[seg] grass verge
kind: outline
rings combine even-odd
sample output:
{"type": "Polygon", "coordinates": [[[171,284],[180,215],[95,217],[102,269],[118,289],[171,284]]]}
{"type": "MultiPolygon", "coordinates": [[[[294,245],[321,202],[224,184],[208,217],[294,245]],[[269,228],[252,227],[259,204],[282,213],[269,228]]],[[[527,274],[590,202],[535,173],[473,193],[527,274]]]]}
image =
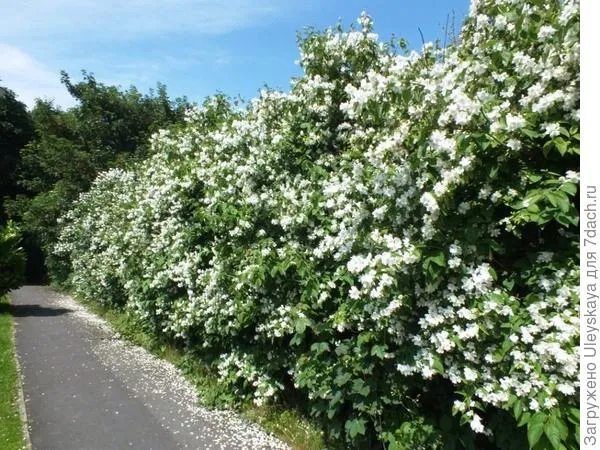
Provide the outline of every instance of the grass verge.
{"type": "MultiPolygon", "coordinates": [[[[216,378],[209,370],[172,345],[157,342],[155,338],[144,330],[144,328],[134,317],[123,310],[104,306],[97,303],[77,300],[91,311],[104,318],[120,336],[135,344],[143,347],[155,355],[170,362],[181,369],[182,374],[196,386],[199,392],[203,393],[205,398],[217,397],[222,394],[222,389],[218,386],[216,378]]],[[[265,429],[287,443],[295,450],[323,450],[327,447],[323,433],[314,425],[296,411],[279,406],[269,405],[258,407],[250,403],[242,406],[240,411],[244,417],[251,421],[259,424],[265,429]]]]}
{"type": "Polygon", "coordinates": [[[14,450],[24,448],[25,444],[22,427],[22,423],[18,403],[18,391],[20,382],[17,371],[13,335],[13,319],[9,309],[8,296],[0,296],[0,448],[7,450],[14,450]]]}

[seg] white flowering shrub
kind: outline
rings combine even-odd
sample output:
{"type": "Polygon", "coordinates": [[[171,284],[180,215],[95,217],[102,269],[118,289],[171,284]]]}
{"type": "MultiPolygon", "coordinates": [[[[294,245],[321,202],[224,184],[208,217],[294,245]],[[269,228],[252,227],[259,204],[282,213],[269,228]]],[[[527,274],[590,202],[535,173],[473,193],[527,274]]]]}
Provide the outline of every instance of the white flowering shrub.
{"type": "Polygon", "coordinates": [[[113,170],[101,175],[63,219],[63,232],[54,252],[70,265],[72,286],[81,297],[125,305],[158,334],[185,344],[189,352],[211,364],[223,385],[240,398],[251,398],[257,403],[293,398],[326,426],[331,437],[347,447],[372,448],[382,441],[389,448],[578,448],[578,327],[579,5],[577,1],[473,1],[458,44],[446,49],[426,44],[419,54],[380,42],[367,15],[359,17],[360,30],[309,32],[300,42],[302,77],[295,80],[289,93],[265,91],[245,109],[234,108],[221,95],[207,100],[202,107],[189,111],[187,125],[152,137],[153,156],[130,171],[113,170]]]}

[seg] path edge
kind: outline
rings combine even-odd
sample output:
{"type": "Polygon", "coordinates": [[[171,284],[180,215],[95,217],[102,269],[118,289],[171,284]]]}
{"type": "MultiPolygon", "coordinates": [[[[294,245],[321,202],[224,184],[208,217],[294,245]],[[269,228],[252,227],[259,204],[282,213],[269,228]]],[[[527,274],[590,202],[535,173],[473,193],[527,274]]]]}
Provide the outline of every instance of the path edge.
{"type": "Polygon", "coordinates": [[[13,319],[12,334],[12,341],[14,350],[16,370],[18,379],[17,394],[17,400],[21,421],[21,425],[24,443],[24,449],[28,450],[32,450],[32,445],[29,432],[29,425],[23,391],[23,375],[21,370],[20,359],[17,351],[16,340],[16,324],[13,319]]]}

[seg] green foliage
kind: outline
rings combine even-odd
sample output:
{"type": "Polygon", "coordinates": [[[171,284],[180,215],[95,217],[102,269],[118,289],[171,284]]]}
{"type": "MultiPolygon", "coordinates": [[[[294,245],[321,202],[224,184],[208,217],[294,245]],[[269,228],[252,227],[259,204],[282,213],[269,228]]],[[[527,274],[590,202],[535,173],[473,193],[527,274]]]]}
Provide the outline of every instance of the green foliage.
{"type": "Polygon", "coordinates": [[[20,159],[19,152],[33,137],[33,124],[24,104],[18,101],[15,96],[14,92],[4,87],[0,86],[0,174],[2,174],[0,181],[0,223],[4,222],[6,216],[3,206],[4,199],[7,197],[13,197],[21,191],[17,183],[17,175],[16,170],[20,159]]]}
{"type": "Polygon", "coordinates": [[[0,296],[2,296],[12,289],[18,288],[24,282],[25,262],[25,255],[20,245],[21,236],[19,231],[14,222],[10,221],[5,225],[0,225],[0,296]]]}
{"type": "MultiPolygon", "coordinates": [[[[182,121],[184,109],[189,105],[185,99],[169,100],[165,85],[159,84],[156,92],[143,95],[133,87],[125,91],[98,82],[93,75],[83,72],[83,80],[74,84],[64,71],[61,80],[69,92],[79,104],[65,112],[48,101],[38,100],[29,117],[23,109],[23,119],[18,112],[9,112],[14,121],[20,120],[36,131],[35,135],[15,141],[14,152],[21,151],[18,169],[20,190],[7,192],[13,199],[6,202],[6,208],[10,216],[20,222],[29,247],[39,247],[45,252],[50,244],[57,240],[57,218],[66,211],[81,192],[85,191],[98,173],[111,167],[127,165],[146,156],[150,136],[156,131],[182,121]]],[[[49,256],[47,263],[55,279],[64,277],[63,263],[49,256]]]]}

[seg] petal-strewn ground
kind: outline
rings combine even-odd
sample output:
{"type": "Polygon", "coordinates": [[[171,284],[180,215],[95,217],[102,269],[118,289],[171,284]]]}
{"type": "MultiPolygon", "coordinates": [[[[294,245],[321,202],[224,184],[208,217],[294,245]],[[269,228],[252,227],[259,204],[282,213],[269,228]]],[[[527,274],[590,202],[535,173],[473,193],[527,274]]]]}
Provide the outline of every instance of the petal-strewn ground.
{"type": "Polygon", "coordinates": [[[172,365],[151,355],[145,350],[118,339],[108,324],[66,295],[60,294],[47,287],[25,286],[11,293],[11,311],[15,318],[17,350],[23,373],[23,385],[32,443],[34,449],[162,449],[192,448],[203,449],[283,449],[288,447],[256,426],[241,419],[231,412],[205,410],[197,405],[195,390],[172,365]]]}

